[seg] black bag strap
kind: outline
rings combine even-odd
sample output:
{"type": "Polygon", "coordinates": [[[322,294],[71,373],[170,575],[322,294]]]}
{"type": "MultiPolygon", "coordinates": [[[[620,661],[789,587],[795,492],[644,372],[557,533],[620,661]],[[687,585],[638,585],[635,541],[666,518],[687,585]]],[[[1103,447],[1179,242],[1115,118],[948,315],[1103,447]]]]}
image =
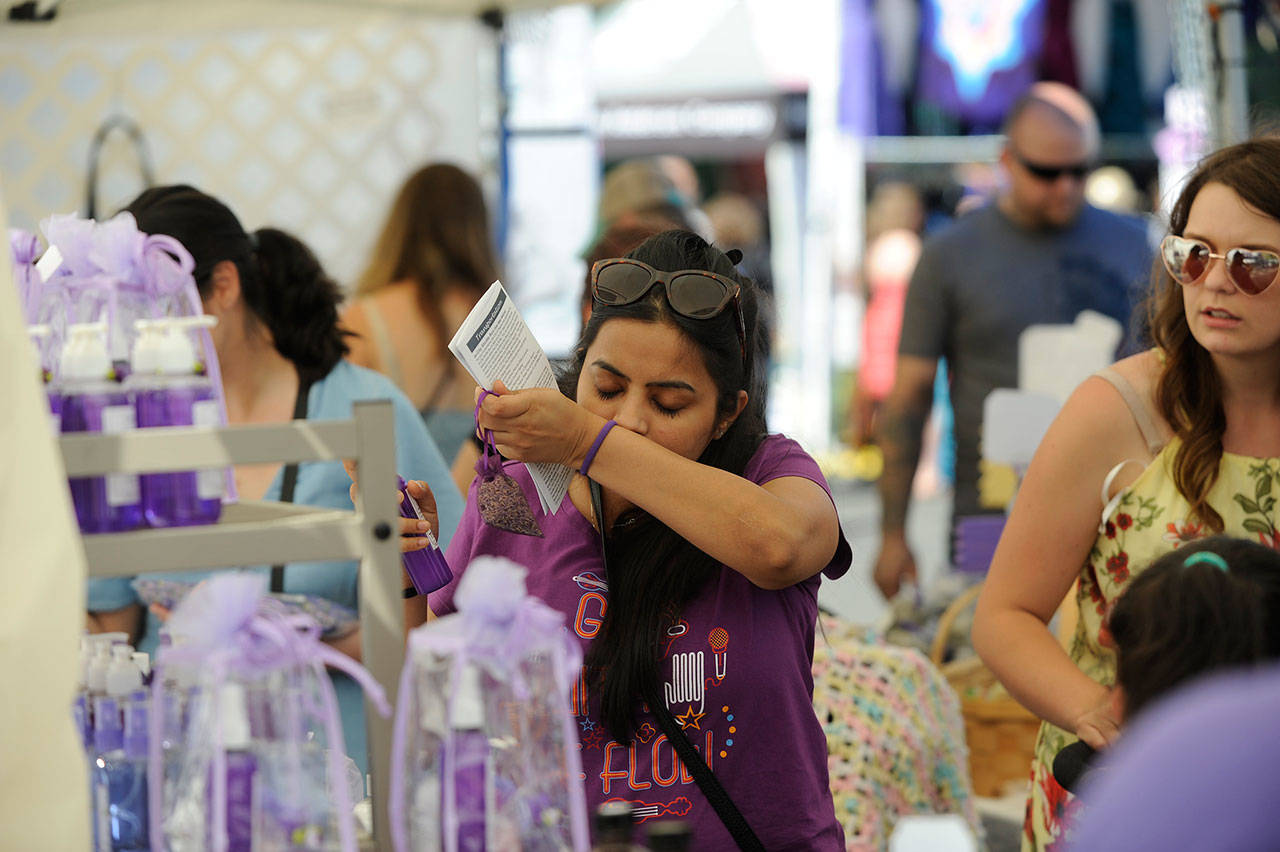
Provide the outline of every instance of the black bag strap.
{"type": "Polygon", "coordinates": [[[688,739],[659,696],[653,695],[648,700],[651,712],[669,741],[738,847],[743,852],[765,852],[765,848],[703,757],[688,739]]]}
{"type": "MultiPolygon", "coordinates": [[[[682,762],[687,768],[737,846],[743,852],[765,852],[765,848],[702,756],[692,744],[658,695],[650,695],[645,698],[653,715],[682,762]]],[[[589,480],[592,506],[599,532],[606,583],[608,578],[608,549],[604,526],[601,490],[595,480],[589,480]]]]}
{"type": "MultiPolygon", "coordinates": [[[[283,468],[280,502],[289,503],[293,502],[299,470],[299,463],[289,463],[283,468]]],[[[303,420],[307,418],[309,390],[312,384],[311,379],[300,376],[298,390],[293,415],[293,420],[303,420]]],[[[283,593],[285,564],[272,565],[270,584],[270,592],[275,593],[283,593]]]]}

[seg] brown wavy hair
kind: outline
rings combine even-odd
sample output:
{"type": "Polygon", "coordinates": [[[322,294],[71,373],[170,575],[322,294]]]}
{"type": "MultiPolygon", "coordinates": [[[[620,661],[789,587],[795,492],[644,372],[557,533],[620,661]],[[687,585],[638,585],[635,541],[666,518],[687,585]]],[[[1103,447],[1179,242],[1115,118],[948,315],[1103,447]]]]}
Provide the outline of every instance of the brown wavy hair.
{"type": "MultiPolygon", "coordinates": [[[[1220,378],[1208,352],[1194,339],[1186,319],[1182,291],[1157,258],[1148,306],[1151,340],[1166,356],[1156,389],[1156,405],[1181,443],[1173,461],[1174,482],[1197,518],[1215,532],[1224,530],[1222,516],[1208,503],[1208,494],[1216,481],[1223,452],[1222,439],[1226,425],[1220,378]]],[[[1221,183],[1234,191],[1247,205],[1280,222],[1280,137],[1261,137],[1216,151],[1204,159],[1186,183],[1170,214],[1170,234],[1183,235],[1193,202],[1201,189],[1209,183],[1221,183]]]]}
{"type": "Polygon", "coordinates": [[[439,302],[447,290],[462,287],[474,303],[499,276],[488,215],[481,187],[471,175],[454,165],[437,163],[425,166],[409,177],[401,188],[373,248],[369,263],[357,282],[357,294],[366,295],[395,282],[412,280],[417,288],[419,307],[438,340],[441,355],[445,355],[452,329],[446,329],[439,302]]]}

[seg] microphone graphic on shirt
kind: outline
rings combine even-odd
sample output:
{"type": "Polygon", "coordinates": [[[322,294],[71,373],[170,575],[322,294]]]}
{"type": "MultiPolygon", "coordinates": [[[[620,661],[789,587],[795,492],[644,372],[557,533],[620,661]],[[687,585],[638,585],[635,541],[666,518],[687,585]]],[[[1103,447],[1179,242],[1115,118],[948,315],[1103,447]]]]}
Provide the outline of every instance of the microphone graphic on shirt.
{"type": "Polygon", "coordinates": [[[727,647],[729,640],[729,634],[722,628],[714,628],[709,635],[708,642],[713,652],[716,677],[717,681],[721,681],[725,678],[727,669],[727,647]]]}

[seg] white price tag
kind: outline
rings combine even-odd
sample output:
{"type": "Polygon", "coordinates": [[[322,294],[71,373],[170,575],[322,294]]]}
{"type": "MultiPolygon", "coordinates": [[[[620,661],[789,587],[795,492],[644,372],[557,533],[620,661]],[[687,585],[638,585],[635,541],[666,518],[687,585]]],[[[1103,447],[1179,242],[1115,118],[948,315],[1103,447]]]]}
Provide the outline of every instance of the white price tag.
{"type": "MultiPolygon", "coordinates": [[[[222,499],[224,490],[225,474],[223,469],[212,468],[197,471],[197,494],[200,500],[222,499]]],[[[193,427],[218,427],[219,423],[219,410],[216,400],[206,400],[193,403],[193,427]]]]}
{"type": "Polygon", "coordinates": [[[35,266],[42,283],[47,281],[57,270],[62,264],[63,258],[57,246],[50,245],[35,266]]]}
{"type": "MultiPolygon", "coordinates": [[[[140,490],[139,477],[135,474],[108,474],[106,478],[106,497],[108,505],[114,507],[132,505],[140,502],[140,490]]],[[[105,406],[102,412],[102,430],[104,434],[119,434],[136,428],[135,409],[130,405],[105,406]]]]}

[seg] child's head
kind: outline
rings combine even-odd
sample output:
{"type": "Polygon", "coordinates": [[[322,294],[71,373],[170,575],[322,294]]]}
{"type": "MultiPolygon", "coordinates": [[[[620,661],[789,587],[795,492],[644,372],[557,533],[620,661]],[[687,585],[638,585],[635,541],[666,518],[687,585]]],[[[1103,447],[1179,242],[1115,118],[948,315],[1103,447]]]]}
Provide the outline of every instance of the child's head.
{"type": "Polygon", "coordinates": [[[1126,718],[1132,718],[1146,706],[1181,683],[1212,670],[1280,658],[1280,553],[1258,543],[1218,535],[1184,546],[1156,560],[1137,577],[1118,600],[1108,619],[1118,658],[1117,680],[1124,693],[1126,718]]]}

